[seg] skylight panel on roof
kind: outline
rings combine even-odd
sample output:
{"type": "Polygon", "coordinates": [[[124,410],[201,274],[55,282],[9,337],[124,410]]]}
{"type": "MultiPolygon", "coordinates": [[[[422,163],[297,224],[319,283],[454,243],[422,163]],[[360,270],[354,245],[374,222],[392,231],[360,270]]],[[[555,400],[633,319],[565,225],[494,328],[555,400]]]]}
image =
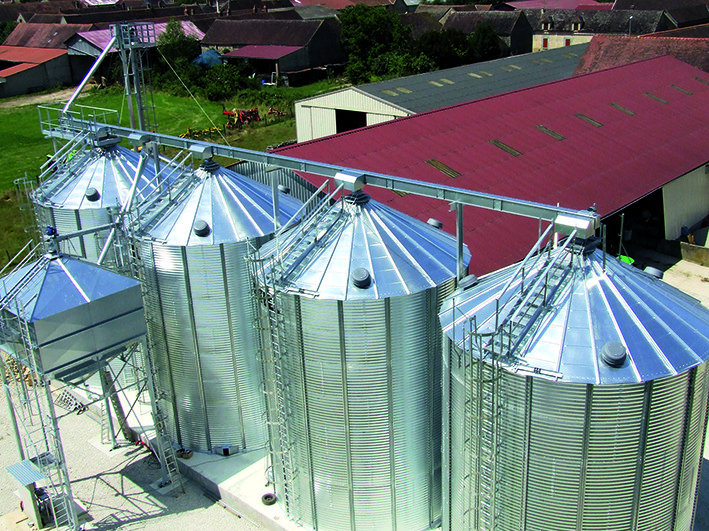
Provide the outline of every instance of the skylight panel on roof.
{"type": "Polygon", "coordinates": [[[651,93],[647,92],[646,92],[643,94],[654,100],[664,104],[668,104],[668,101],[665,100],[651,93]]]}
{"type": "Polygon", "coordinates": [[[450,80],[445,78],[441,78],[440,81],[446,84],[447,84],[451,85],[455,83],[454,82],[450,80]]]}
{"type": "Polygon", "coordinates": [[[497,139],[489,140],[491,144],[508,153],[516,157],[521,155],[522,153],[510,146],[497,139]]]}
{"type": "Polygon", "coordinates": [[[575,113],[575,116],[595,126],[596,127],[601,127],[604,125],[603,124],[581,113],[575,113]]]}
{"type": "Polygon", "coordinates": [[[481,74],[488,77],[492,77],[493,74],[489,72],[485,71],[480,71],[480,75],[481,74]]]}
{"type": "Polygon", "coordinates": [[[478,79],[482,79],[482,77],[484,77],[476,73],[471,72],[467,74],[470,76],[478,79]]]}
{"type": "Polygon", "coordinates": [[[439,87],[443,87],[444,86],[440,83],[436,81],[431,80],[429,83],[435,86],[439,87]]]}
{"type": "Polygon", "coordinates": [[[611,102],[610,105],[615,108],[627,114],[632,116],[636,113],[618,104],[611,102]]]}
{"type": "Polygon", "coordinates": [[[563,57],[571,59],[572,58],[578,57],[578,54],[577,54],[573,52],[567,52],[561,55],[563,56],[563,57]]]}
{"type": "Polygon", "coordinates": [[[707,81],[701,78],[697,77],[694,78],[694,79],[706,85],[709,85],[709,81],[707,81]]]}
{"type": "Polygon", "coordinates": [[[448,176],[452,178],[457,178],[462,174],[451,168],[445,164],[435,159],[430,159],[425,161],[428,164],[437,169],[448,176]]]}
{"type": "Polygon", "coordinates": [[[396,91],[397,90],[402,93],[407,94],[412,93],[412,90],[409,89],[404,87],[397,87],[396,91]]]}
{"type": "Polygon", "coordinates": [[[409,192],[405,192],[396,190],[392,190],[396,195],[400,197],[404,197],[409,194],[407,193],[409,192]]]}
{"type": "Polygon", "coordinates": [[[555,131],[552,130],[541,124],[536,126],[537,129],[558,140],[563,140],[566,138],[565,137],[555,131]]]}
{"type": "Polygon", "coordinates": [[[396,92],[392,90],[387,89],[382,91],[383,93],[392,96],[397,96],[400,95],[396,92]]]}
{"type": "Polygon", "coordinates": [[[685,94],[689,95],[693,95],[694,94],[690,91],[678,86],[674,84],[671,84],[670,86],[675,89],[685,94]]]}

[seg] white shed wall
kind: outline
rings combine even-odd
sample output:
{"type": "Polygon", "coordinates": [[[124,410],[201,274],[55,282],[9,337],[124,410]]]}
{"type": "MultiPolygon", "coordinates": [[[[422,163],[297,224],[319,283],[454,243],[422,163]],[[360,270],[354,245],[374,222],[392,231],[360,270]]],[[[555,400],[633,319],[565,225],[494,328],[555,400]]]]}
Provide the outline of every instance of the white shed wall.
{"type": "Polygon", "coordinates": [[[295,109],[297,140],[301,142],[323,137],[336,133],[335,109],[363,112],[367,114],[367,126],[391,120],[400,117],[407,116],[413,113],[395,106],[352,88],[348,88],[339,91],[296,102],[295,109]]]}
{"type": "Polygon", "coordinates": [[[669,240],[675,239],[680,236],[682,226],[690,227],[708,214],[709,210],[709,176],[706,169],[702,166],[663,186],[663,198],[665,225],[665,238],[669,240]]]}

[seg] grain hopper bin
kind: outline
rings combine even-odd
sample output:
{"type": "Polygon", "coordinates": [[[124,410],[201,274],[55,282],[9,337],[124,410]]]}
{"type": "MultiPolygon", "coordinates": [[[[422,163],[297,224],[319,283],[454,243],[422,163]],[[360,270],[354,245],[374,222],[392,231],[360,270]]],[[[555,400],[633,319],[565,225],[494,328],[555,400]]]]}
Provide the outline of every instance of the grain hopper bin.
{"type": "Polygon", "coordinates": [[[36,353],[37,372],[68,382],[79,381],[96,372],[101,364],[125,350],[125,345],[138,340],[146,334],[146,329],[140,285],[137,281],[75,258],[48,253],[38,260],[17,269],[0,280],[0,294],[2,349],[29,367],[36,366],[30,352],[36,353]]]}
{"type": "Polygon", "coordinates": [[[359,190],[330,206],[324,201],[305,222],[263,246],[260,266],[255,272],[261,296],[260,307],[265,333],[263,344],[271,431],[273,475],[277,498],[290,517],[300,524],[320,530],[375,529],[427,530],[440,520],[440,355],[441,341],[437,312],[443,298],[454,290],[456,278],[457,249],[455,238],[433,227],[376,202],[359,190]]]}
{"type": "Polygon", "coordinates": [[[444,303],[440,316],[444,334],[444,427],[444,530],[494,530],[543,529],[548,531],[637,529],[691,531],[706,427],[709,378],[705,361],[709,355],[709,311],[697,302],[654,277],[606,255],[599,249],[597,240],[585,240],[542,252],[521,263],[483,277],[477,285],[457,292],[444,303]]]}
{"type": "Polygon", "coordinates": [[[300,208],[301,202],[279,193],[278,218],[274,218],[274,202],[271,188],[230,171],[208,157],[192,175],[186,176],[141,214],[136,230],[139,259],[138,265],[146,287],[145,303],[149,324],[149,334],[159,388],[171,405],[166,412],[173,441],[186,448],[206,452],[231,453],[266,447],[267,439],[262,372],[258,358],[258,337],[255,329],[250,277],[245,258],[252,246],[258,246],[272,237],[277,224],[285,224],[300,208]]]}

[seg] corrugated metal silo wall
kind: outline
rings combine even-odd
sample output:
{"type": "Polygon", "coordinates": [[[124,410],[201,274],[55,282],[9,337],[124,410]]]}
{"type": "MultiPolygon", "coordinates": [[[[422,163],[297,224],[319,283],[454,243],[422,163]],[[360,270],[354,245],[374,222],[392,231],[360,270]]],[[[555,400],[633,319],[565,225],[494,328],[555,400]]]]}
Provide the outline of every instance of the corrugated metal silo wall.
{"type": "Polygon", "coordinates": [[[249,450],[266,447],[267,442],[265,404],[251,296],[251,283],[245,260],[248,245],[244,242],[207,246],[179,247],[144,241],[140,250],[145,269],[146,296],[145,309],[159,388],[173,404],[173,410],[168,412],[168,423],[174,440],[184,447],[200,451],[209,451],[226,446],[249,450]]]}
{"type": "Polygon", "coordinates": [[[313,299],[292,295],[280,295],[278,308],[282,313],[287,331],[280,359],[272,359],[274,372],[268,380],[276,382],[282,370],[284,386],[273,385],[270,390],[277,398],[269,403],[271,421],[283,424],[272,435],[277,493],[291,518],[319,530],[342,530],[429,529],[440,522],[440,430],[441,400],[440,327],[436,314],[442,300],[453,290],[453,280],[440,287],[401,297],[356,302],[313,299]],[[287,419],[279,418],[278,407],[287,412],[287,419]]]}
{"type": "MultiPolygon", "coordinates": [[[[444,449],[443,530],[497,529],[502,530],[542,530],[546,531],[595,530],[615,531],[623,529],[691,531],[706,422],[709,379],[706,363],[679,375],[642,384],[618,385],[599,385],[567,384],[502,372],[499,389],[502,406],[498,431],[499,451],[495,470],[498,492],[494,508],[484,495],[479,500],[479,467],[490,478],[488,449],[480,447],[478,397],[478,361],[471,363],[447,340],[444,349],[444,397],[448,446],[444,449]]],[[[490,376],[490,366],[486,362],[483,374],[490,376]]]]}
{"type": "MultiPolygon", "coordinates": [[[[35,204],[35,211],[39,226],[43,228],[50,226],[55,227],[59,235],[64,235],[81,230],[104,225],[112,221],[107,209],[89,209],[79,210],[59,208],[35,204]]],[[[109,231],[101,231],[60,242],[61,251],[65,254],[85,259],[91,262],[96,262],[100,255],[109,231]]],[[[111,267],[116,261],[115,253],[111,250],[105,260],[104,266],[111,267]]]]}
{"type": "Polygon", "coordinates": [[[317,188],[290,170],[280,168],[276,169],[270,169],[263,164],[252,162],[241,162],[236,165],[229,167],[234,171],[271,187],[271,180],[274,173],[278,176],[278,182],[290,188],[290,195],[304,203],[310,198],[317,188]]]}

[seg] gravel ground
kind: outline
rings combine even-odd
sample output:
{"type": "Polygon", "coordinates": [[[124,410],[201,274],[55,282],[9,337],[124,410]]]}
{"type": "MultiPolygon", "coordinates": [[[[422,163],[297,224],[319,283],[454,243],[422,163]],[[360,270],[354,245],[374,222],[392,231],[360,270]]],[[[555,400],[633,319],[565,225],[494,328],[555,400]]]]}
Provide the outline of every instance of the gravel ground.
{"type": "MultiPolygon", "coordinates": [[[[60,419],[60,428],[74,496],[87,511],[90,520],[81,524],[85,530],[153,530],[157,531],[225,530],[248,531],[262,529],[240,517],[205,495],[197,485],[191,482],[185,482],[186,492],[178,496],[157,494],[149,485],[161,479],[159,463],[145,448],[128,445],[112,451],[97,449],[101,426],[88,414],[77,415],[73,413],[60,419]]],[[[0,413],[0,515],[0,529],[19,530],[28,528],[25,522],[18,525],[11,523],[19,508],[19,500],[12,492],[19,487],[4,469],[19,460],[8,411],[3,397],[0,413]]],[[[58,409],[58,414],[66,413],[58,409]]]]}

